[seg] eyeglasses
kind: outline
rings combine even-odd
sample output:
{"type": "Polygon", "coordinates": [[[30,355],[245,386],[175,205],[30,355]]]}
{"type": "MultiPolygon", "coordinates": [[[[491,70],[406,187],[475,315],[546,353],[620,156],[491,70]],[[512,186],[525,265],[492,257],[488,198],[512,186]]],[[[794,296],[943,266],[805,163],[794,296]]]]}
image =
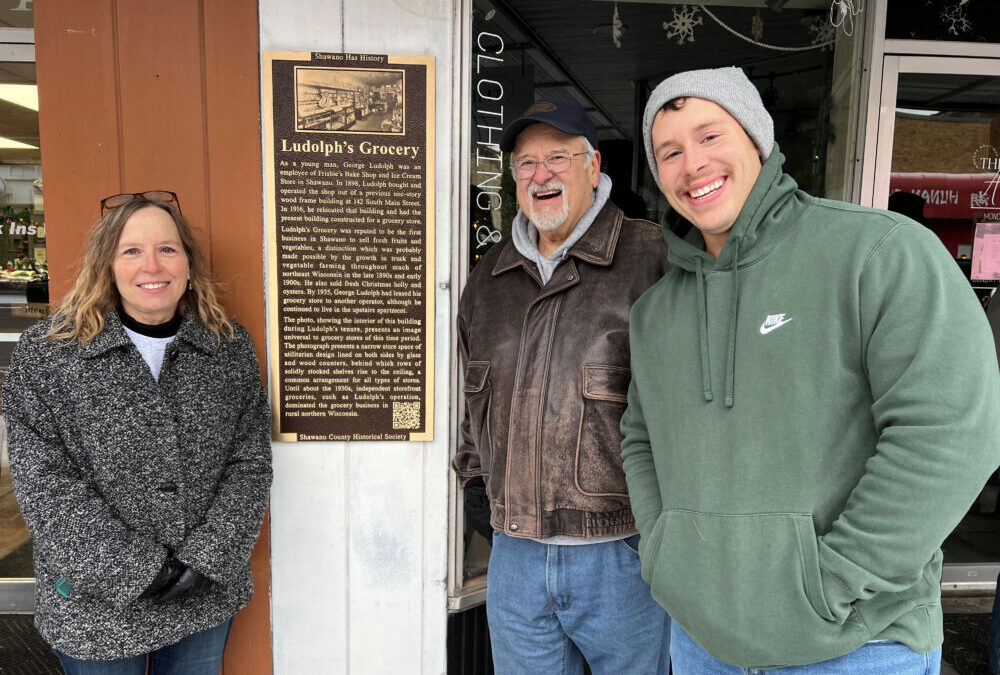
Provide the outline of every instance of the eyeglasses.
{"type": "Polygon", "coordinates": [[[102,216],[108,211],[125,205],[137,199],[141,199],[147,201],[155,203],[174,203],[180,212],[179,201],[176,194],[172,191],[160,190],[150,190],[137,193],[126,193],[118,194],[104,198],[100,203],[102,216]]]}
{"type": "Polygon", "coordinates": [[[527,159],[514,162],[511,167],[512,173],[516,179],[522,180],[532,178],[535,174],[539,165],[545,166],[546,170],[553,174],[559,174],[564,172],[570,168],[573,158],[580,155],[589,155],[590,151],[584,151],[567,155],[565,154],[556,154],[548,157],[540,162],[535,160],[527,159]]]}

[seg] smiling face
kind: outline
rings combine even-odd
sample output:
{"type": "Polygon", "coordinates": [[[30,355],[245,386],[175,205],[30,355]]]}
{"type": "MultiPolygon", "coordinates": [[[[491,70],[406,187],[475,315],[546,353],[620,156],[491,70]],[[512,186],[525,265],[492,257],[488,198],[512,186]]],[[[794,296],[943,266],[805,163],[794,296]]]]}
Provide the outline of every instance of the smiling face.
{"type": "Polygon", "coordinates": [[[515,163],[526,160],[539,162],[533,178],[516,179],[516,193],[519,206],[540,233],[539,250],[543,252],[543,239],[553,250],[567,238],[589,207],[599,180],[600,155],[596,151],[588,164],[584,155],[574,156],[568,169],[558,174],[551,173],[541,162],[554,155],[571,155],[585,151],[584,138],[563,133],[546,124],[537,123],[527,127],[518,137],[510,159],[515,163]]]}
{"type": "Polygon", "coordinates": [[[761,171],[761,155],[743,128],[725,109],[711,101],[692,97],[684,100],[678,110],[668,108],[659,112],[654,120],[651,131],[652,143],[661,189],[672,208],[702,232],[708,252],[717,257],[761,171]]]}
{"type": "Polygon", "coordinates": [[[169,321],[175,314],[179,302],[185,291],[189,277],[188,261],[175,224],[170,214],[162,208],[151,206],[136,211],[126,222],[119,240],[112,264],[112,272],[125,312],[140,323],[155,325],[169,321]]]}

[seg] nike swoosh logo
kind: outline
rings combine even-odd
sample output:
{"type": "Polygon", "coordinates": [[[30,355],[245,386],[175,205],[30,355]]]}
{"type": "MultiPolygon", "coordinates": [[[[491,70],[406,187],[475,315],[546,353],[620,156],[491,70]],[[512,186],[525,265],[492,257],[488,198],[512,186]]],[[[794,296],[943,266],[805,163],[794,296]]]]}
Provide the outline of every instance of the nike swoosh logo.
{"type": "Polygon", "coordinates": [[[790,317],[792,318],[785,319],[777,323],[767,326],[766,324],[762,324],[759,330],[760,334],[765,335],[781,327],[791,321],[795,317],[790,317]]]}

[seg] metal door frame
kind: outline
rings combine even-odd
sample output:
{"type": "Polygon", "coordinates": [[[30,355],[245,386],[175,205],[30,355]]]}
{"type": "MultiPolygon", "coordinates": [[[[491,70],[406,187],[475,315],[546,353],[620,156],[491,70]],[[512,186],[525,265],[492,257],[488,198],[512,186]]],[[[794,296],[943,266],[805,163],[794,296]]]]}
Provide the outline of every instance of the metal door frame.
{"type": "MultiPolygon", "coordinates": [[[[455,214],[452,225],[451,317],[457,316],[460,295],[468,275],[468,232],[470,163],[472,96],[471,92],[472,18],[472,0],[455,0],[456,11],[462,19],[454,22],[453,44],[456,57],[452,87],[457,104],[453,110],[452,121],[453,137],[459,141],[452,144],[452,207],[455,214]]],[[[464,541],[465,523],[463,494],[454,473],[449,473],[448,576],[447,587],[449,612],[460,612],[485,602],[486,575],[468,580],[464,579],[465,546],[464,541]]],[[[463,373],[461,367],[451,369],[450,427],[453,439],[461,438],[461,425],[464,412],[463,373]]],[[[453,318],[450,323],[452,344],[458,344],[457,323],[453,318]]],[[[452,453],[457,446],[456,440],[452,445],[452,453]]]]}

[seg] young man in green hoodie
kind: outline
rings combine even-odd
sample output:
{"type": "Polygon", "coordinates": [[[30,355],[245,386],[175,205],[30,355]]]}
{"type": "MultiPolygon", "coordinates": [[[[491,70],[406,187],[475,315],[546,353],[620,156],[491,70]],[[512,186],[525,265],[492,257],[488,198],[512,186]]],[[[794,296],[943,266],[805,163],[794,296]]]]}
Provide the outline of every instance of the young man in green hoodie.
{"type": "Polygon", "coordinates": [[[624,468],[638,528],[643,576],[674,620],[671,654],[676,675],[778,672],[786,675],[938,673],[942,638],[940,597],[941,545],[1000,461],[1000,374],[984,313],[955,263],[932,232],[899,214],[809,197],[780,169],[784,159],[773,139],[773,123],[755,88],[737,67],[676,74],[656,87],[645,110],[643,132],[650,168],[672,209],[663,228],[673,269],[633,305],[630,326],[632,379],[622,424],[624,468]]]}

